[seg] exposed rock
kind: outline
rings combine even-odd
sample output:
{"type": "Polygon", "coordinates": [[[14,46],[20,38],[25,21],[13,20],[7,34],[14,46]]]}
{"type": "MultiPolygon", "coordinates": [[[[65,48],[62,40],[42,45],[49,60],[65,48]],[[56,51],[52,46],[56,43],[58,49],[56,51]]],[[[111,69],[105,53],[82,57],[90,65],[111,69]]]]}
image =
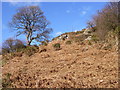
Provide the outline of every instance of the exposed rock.
{"type": "Polygon", "coordinates": [[[92,40],[92,36],[87,36],[89,37],[84,40],[92,40]]]}
{"type": "Polygon", "coordinates": [[[92,31],[90,29],[86,29],[83,33],[83,34],[88,35],[90,35],[92,31]]]}
{"type": "Polygon", "coordinates": [[[59,37],[59,40],[64,40],[68,39],[68,35],[63,35],[59,37]]]}

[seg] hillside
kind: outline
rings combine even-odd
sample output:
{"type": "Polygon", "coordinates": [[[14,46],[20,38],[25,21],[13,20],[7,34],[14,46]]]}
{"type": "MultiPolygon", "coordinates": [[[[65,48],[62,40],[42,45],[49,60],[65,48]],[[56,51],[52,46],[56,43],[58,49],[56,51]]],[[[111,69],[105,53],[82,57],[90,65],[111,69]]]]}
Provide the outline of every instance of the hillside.
{"type": "Polygon", "coordinates": [[[78,44],[77,42],[73,40],[79,40],[75,38],[77,37],[81,38],[81,35],[83,35],[83,31],[82,33],[77,33],[76,35],[72,34],[71,33],[71,37],[69,33],[67,33],[70,38],[68,38],[64,40],[59,40],[59,38],[58,37],[49,43],[48,44],[48,45],[43,47],[39,47],[39,51],[45,47],[46,51],[38,52],[31,56],[30,57],[24,54],[20,57],[16,57],[10,60],[2,67],[3,71],[3,77],[9,79],[3,84],[9,86],[7,87],[26,88],[117,88],[118,86],[118,55],[117,51],[113,48],[109,47],[107,47],[107,44],[100,42],[91,42],[88,40],[84,40],[90,36],[91,35],[89,35],[81,40],[80,40],[78,44]],[[55,50],[52,45],[56,43],[60,43],[61,47],[61,49],[59,50],[55,50]],[[70,44],[66,44],[66,40],[67,41],[70,40],[73,42],[70,44]]]}

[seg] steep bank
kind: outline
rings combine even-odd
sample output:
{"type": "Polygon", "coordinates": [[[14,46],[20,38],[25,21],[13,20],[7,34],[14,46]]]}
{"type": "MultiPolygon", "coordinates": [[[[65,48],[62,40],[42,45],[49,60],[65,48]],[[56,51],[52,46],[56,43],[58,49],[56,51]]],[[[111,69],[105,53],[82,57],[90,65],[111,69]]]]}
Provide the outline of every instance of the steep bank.
{"type": "Polygon", "coordinates": [[[46,52],[38,53],[35,54],[29,57],[25,55],[21,57],[16,57],[8,62],[7,64],[3,66],[3,77],[7,75],[9,72],[10,76],[11,86],[9,87],[24,88],[71,88],[69,87],[78,88],[117,88],[118,86],[118,56],[117,52],[113,49],[105,49],[101,48],[103,45],[99,43],[95,43],[91,45],[86,44],[81,44],[73,43],[69,45],[65,45],[65,41],[61,41],[57,40],[59,41],[54,41],[48,44],[46,52]],[[55,51],[52,46],[52,45],[57,42],[61,43],[61,50],[55,51]]]}

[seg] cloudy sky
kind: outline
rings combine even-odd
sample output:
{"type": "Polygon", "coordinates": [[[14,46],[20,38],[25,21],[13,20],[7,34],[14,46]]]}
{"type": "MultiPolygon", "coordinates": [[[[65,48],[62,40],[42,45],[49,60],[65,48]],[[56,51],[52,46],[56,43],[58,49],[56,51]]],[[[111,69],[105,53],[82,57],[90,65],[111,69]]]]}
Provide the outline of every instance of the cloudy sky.
{"type": "MultiPolygon", "coordinates": [[[[12,31],[8,26],[8,24],[11,20],[12,16],[16,13],[16,9],[19,7],[25,6],[28,5],[36,5],[40,6],[40,7],[44,13],[45,17],[46,15],[47,20],[51,22],[50,28],[51,26],[53,29],[53,31],[51,35],[51,38],[55,37],[61,34],[62,33],[74,31],[80,30],[84,28],[86,28],[86,22],[91,19],[92,15],[94,15],[97,11],[98,10],[102,9],[106,3],[104,2],[41,2],[43,3],[37,2],[22,2],[24,3],[20,2],[2,2],[2,37],[3,41],[10,37],[12,37],[16,38],[15,36],[15,32],[12,31]]],[[[25,38],[24,36],[19,36],[18,38],[22,40],[26,39],[25,38]]]]}

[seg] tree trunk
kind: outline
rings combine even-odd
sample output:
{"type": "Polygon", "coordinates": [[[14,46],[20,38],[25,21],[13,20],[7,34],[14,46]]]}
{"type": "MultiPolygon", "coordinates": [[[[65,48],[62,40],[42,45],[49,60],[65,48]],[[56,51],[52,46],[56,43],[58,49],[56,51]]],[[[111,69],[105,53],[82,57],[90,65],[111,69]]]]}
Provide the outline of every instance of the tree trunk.
{"type": "Polygon", "coordinates": [[[28,41],[28,44],[26,45],[30,46],[32,41],[28,41]]]}
{"type": "Polygon", "coordinates": [[[30,44],[29,37],[29,35],[26,35],[27,46],[31,45],[30,44]]]}
{"type": "Polygon", "coordinates": [[[27,33],[29,34],[27,36],[26,34],[27,43],[28,47],[30,45],[33,39],[32,38],[32,31],[27,33]]]}

